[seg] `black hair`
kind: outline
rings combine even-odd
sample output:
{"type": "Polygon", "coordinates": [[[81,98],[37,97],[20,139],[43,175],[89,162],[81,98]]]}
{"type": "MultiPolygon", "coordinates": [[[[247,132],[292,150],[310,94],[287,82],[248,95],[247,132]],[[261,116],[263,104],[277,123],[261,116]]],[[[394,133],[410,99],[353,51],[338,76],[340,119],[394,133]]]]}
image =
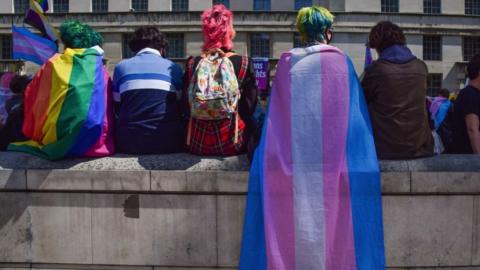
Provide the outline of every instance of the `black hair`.
{"type": "Polygon", "coordinates": [[[133,38],[129,41],[129,46],[132,51],[136,53],[143,49],[148,47],[154,49],[161,51],[167,47],[167,43],[166,36],[155,27],[141,27],[134,32],[133,38]]]}
{"type": "Polygon", "coordinates": [[[371,30],[369,36],[369,44],[370,48],[376,49],[377,51],[382,52],[387,48],[393,45],[406,45],[406,38],[404,34],[402,29],[397,25],[389,21],[381,21],[374,26],[371,30]]]}
{"type": "Polygon", "coordinates": [[[479,75],[480,69],[480,54],[476,54],[476,55],[472,57],[467,66],[467,70],[468,78],[471,80],[477,79],[479,75]]]}
{"type": "Polygon", "coordinates": [[[450,91],[447,89],[444,88],[439,91],[439,96],[447,98],[449,98],[450,94],[450,91]]]}
{"type": "Polygon", "coordinates": [[[16,94],[23,94],[27,86],[30,82],[31,80],[29,76],[21,75],[17,75],[12,78],[12,79],[9,86],[11,91],[16,94]]]}

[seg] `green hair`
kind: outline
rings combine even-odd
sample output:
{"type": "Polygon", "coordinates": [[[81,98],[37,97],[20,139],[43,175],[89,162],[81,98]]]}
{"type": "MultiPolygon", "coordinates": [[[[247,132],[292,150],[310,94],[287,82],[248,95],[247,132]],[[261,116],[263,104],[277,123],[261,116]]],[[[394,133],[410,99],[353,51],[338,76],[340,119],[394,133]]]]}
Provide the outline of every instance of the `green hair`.
{"type": "Polygon", "coordinates": [[[296,25],[299,32],[301,36],[303,42],[306,42],[316,40],[321,41],[325,40],[325,31],[332,28],[334,17],[329,10],[323,7],[317,6],[310,7],[305,7],[299,10],[296,21],[296,25]]]}
{"type": "Polygon", "coordinates": [[[61,38],[66,47],[75,49],[80,48],[89,48],[94,46],[103,44],[103,39],[102,35],[90,27],[89,25],[81,23],[76,20],[67,20],[60,26],[60,30],[61,38]]]}

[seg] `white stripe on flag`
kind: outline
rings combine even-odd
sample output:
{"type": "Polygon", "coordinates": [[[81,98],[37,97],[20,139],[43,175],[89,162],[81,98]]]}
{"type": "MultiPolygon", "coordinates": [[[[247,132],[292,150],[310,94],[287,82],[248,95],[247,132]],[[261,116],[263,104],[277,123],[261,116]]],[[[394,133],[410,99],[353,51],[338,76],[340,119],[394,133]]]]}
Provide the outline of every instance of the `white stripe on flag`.
{"type": "Polygon", "coordinates": [[[296,263],[295,270],[325,270],[325,212],[323,196],[323,179],[322,154],[323,150],[322,139],[322,82],[320,54],[316,53],[306,56],[306,49],[294,49],[292,53],[291,85],[292,95],[291,105],[292,119],[292,144],[294,200],[295,228],[295,245],[296,263]]]}

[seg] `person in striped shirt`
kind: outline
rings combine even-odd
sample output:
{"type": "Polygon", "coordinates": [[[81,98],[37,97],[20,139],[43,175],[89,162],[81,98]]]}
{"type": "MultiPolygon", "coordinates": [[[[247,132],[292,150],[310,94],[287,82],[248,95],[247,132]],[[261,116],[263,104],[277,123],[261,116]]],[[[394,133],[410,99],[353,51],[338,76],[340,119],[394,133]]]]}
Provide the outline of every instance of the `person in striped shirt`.
{"type": "Polygon", "coordinates": [[[180,101],[183,84],[183,71],[178,65],[164,57],[167,44],[166,36],[155,27],[143,27],[136,30],[132,39],[129,44],[130,49],[137,54],[133,57],[122,61],[115,67],[113,78],[114,90],[113,90],[117,117],[116,136],[118,151],[123,153],[134,154],[158,154],[178,152],[184,150],[185,126],[180,109],[180,101]]]}

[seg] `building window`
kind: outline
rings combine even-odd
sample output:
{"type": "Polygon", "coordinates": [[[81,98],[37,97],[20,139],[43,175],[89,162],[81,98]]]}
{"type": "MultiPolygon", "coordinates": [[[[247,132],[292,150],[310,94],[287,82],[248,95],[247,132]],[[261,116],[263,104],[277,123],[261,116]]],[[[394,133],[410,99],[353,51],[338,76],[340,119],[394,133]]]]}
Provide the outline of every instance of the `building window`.
{"type": "Polygon", "coordinates": [[[304,7],[309,7],[313,5],[312,0],[295,0],[295,10],[298,10],[304,7]]]}
{"type": "Polygon", "coordinates": [[[104,13],[108,12],[108,0],[92,0],[92,12],[100,13],[104,13]]]}
{"type": "Polygon", "coordinates": [[[470,15],[480,15],[480,0],[465,0],[465,14],[470,15]]]}
{"type": "Polygon", "coordinates": [[[188,11],[188,0],[172,0],[172,11],[188,11]]]}
{"type": "Polygon", "coordinates": [[[271,9],[271,1],[269,0],[254,0],[254,10],[257,11],[270,11],[271,9]]]}
{"type": "Polygon", "coordinates": [[[428,74],[427,81],[427,96],[433,97],[438,96],[438,94],[442,87],[443,74],[428,74]]]}
{"type": "Polygon", "coordinates": [[[251,34],[250,39],[250,44],[251,56],[254,57],[265,57],[269,58],[270,56],[270,37],[268,34],[262,33],[259,33],[255,34],[251,34]]]}
{"type": "Polygon", "coordinates": [[[464,37],[462,42],[463,60],[468,62],[469,61],[470,61],[473,56],[480,53],[480,37],[464,37]]]}
{"type": "Polygon", "coordinates": [[[425,35],[427,36],[423,36],[423,59],[426,60],[434,60],[441,61],[442,59],[442,38],[441,36],[437,36],[425,35]]]}
{"type": "Polygon", "coordinates": [[[133,11],[144,12],[148,11],[148,0],[132,0],[131,5],[131,7],[133,11]]]}
{"type": "Polygon", "coordinates": [[[230,1],[228,0],[213,0],[213,5],[219,4],[223,4],[226,8],[230,8],[230,1]]]}
{"type": "Polygon", "coordinates": [[[166,52],[166,56],[169,58],[185,58],[185,49],[184,34],[180,33],[167,33],[166,36],[168,42],[168,46],[166,52]]]}
{"type": "Polygon", "coordinates": [[[133,38],[133,34],[124,34],[122,37],[122,57],[123,59],[128,58],[135,56],[135,52],[134,52],[130,49],[129,44],[130,40],[133,38]]]}
{"type": "Polygon", "coordinates": [[[26,12],[29,7],[29,1],[27,0],[15,0],[14,3],[14,12],[18,14],[22,14],[26,12]]]}
{"type": "Polygon", "coordinates": [[[12,40],[11,36],[7,35],[0,35],[0,59],[11,59],[12,57],[12,40]]]}
{"type": "Polygon", "coordinates": [[[68,13],[69,11],[69,0],[54,0],[53,3],[53,12],[58,13],[68,13]]]}
{"type": "Polygon", "coordinates": [[[301,39],[301,35],[298,33],[294,33],[293,38],[293,47],[296,48],[302,47],[306,44],[303,43],[301,39]]]}
{"type": "Polygon", "coordinates": [[[381,0],[381,12],[388,13],[398,13],[399,11],[399,0],[381,0]]]}
{"type": "Polygon", "coordinates": [[[441,12],[441,0],[424,0],[423,3],[424,9],[424,13],[429,14],[440,14],[441,12]]]}

